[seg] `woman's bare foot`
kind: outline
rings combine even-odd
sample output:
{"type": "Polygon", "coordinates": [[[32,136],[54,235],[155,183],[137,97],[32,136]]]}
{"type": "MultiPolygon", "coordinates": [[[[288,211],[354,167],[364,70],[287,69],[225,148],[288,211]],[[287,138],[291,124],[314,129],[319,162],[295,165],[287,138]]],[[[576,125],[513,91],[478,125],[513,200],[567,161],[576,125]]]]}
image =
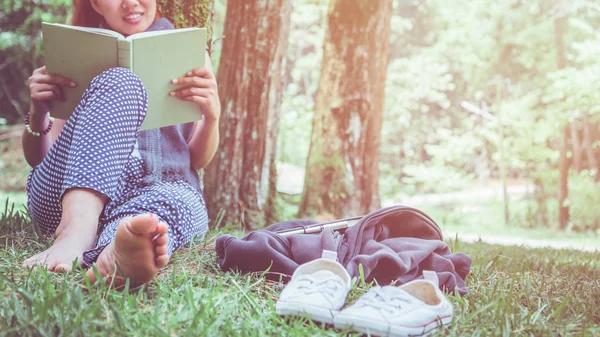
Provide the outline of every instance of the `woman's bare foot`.
{"type": "Polygon", "coordinates": [[[57,231],[57,237],[51,247],[44,251],[24,261],[22,266],[29,267],[41,266],[51,271],[63,272],[67,272],[72,269],[73,263],[77,258],[81,263],[83,253],[93,247],[96,237],[96,232],[94,228],[90,231],[79,231],[66,229],[61,231],[57,231]]]}
{"type": "MultiPolygon", "coordinates": [[[[168,240],[167,232],[168,228],[166,224],[159,221],[156,215],[150,214],[145,214],[122,220],[118,227],[114,241],[106,247],[99,256],[95,265],[100,276],[107,277],[107,282],[118,288],[124,285],[126,278],[130,279],[132,285],[138,286],[151,281],[161,268],[165,266],[169,260],[167,244],[168,240]]],[[[91,267],[86,273],[91,282],[98,281],[91,267]]]]}
{"type": "Polygon", "coordinates": [[[79,246],[80,242],[67,238],[62,240],[57,239],[51,247],[44,251],[24,261],[22,266],[29,267],[41,266],[51,271],[64,272],[69,272],[72,268],[73,263],[77,258],[81,263],[83,252],[92,247],[83,247],[79,246]]]}
{"type": "Polygon", "coordinates": [[[61,221],[55,231],[55,240],[52,246],[43,252],[32,257],[23,262],[23,266],[27,267],[40,266],[44,267],[52,271],[66,272],[72,269],[73,262],[78,258],[81,263],[83,253],[87,250],[92,249],[97,238],[98,218],[103,209],[107,198],[99,192],[84,188],[71,188],[66,191],[62,199],[61,221]]]}

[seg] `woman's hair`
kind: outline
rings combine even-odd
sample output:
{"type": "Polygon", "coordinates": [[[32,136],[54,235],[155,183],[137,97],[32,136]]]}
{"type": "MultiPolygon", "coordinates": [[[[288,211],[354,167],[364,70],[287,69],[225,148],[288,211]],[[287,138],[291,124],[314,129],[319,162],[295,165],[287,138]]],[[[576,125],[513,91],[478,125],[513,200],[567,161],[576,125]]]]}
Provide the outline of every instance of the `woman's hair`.
{"type": "Polygon", "coordinates": [[[102,16],[95,11],[91,4],[90,0],[72,0],[73,5],[72,8],[71,24],[76,26],[93,27],[98,27],[103,18],[102,16]]]}

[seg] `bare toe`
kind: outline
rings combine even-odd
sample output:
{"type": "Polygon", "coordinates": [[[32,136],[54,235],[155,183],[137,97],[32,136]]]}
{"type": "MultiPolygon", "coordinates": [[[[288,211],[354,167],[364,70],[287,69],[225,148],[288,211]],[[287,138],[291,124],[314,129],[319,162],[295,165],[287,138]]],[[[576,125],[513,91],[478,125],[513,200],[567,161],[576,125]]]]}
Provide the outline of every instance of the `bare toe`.
{"type": "Polygon", "coordinates": [[[145,214],[139,215],[125,220],[129,230],[133,233],[138,234],[149,234],[153,232],[157,227],[158,221],[158,217],[154,214],[145,214]]]}
{"type": "Polygon", "coordinates": [[[54,267],[53,271],[57,272],[66,273],[70,272],[72,269],[72,264],[60,263],[54,267]]]}
{"type": "Polygon", "coordinates": [[[167,265],[167,264],[169,260],[169,256],[165,254],[166,255],[159,255],[156,259],[156,264],[157,268],[162,268],[167,265]]]}
{"type": "Polygon", "coordinates": [[[155,239],[155,243],[158,245],[166,245],[168,242],[168,236],[165,234],[159,236],[155,239]]]}
{"type": "Polygon", "coordinates": [[[168,247],[165,245],[160,245],[155,248],[155,251],[158,257],[158,255],[163,255],[167,254],[168,250],[168,247]]]}
{"type": "Polygon", "coordinates": [[[168,232],[168,226],[166,223],[162,222],[159,222],[154,232],[155,235],[166,235],[168,232]]]}

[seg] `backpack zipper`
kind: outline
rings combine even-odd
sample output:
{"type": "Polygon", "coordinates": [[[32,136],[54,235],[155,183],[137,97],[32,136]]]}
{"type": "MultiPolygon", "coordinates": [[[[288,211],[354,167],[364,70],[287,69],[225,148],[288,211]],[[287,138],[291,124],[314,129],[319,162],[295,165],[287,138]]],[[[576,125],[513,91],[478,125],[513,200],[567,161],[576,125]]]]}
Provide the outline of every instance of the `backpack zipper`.
{"type": "MultiPolygon", "coordinates": [[[[412,213],[416,215],[436,230],[442,241],[443,237],[441,230],[437,224],[431,218],[421,211],[417,209],[410,207],[403,206],[399,206],[387,210],[379,214],[373,216],[373,218],[380,218],[391,213],[404,212],[412,213]]],[[[357,241],[354,247],[352,254],[350,254],[348,259],[344,259],[349,262],[358,252],[362,243],[363,233],[365,227],[364,222],[368,222],[366,221],[372,219],[365,217],[360,221],[364,223],[360,225],[357,241]]]]}

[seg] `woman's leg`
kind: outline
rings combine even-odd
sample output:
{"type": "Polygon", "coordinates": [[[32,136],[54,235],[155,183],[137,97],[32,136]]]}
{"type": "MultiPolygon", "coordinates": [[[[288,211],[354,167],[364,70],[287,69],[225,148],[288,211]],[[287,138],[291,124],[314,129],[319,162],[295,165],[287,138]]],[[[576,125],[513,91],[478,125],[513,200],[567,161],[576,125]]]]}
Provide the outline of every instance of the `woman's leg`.
{"type": "MultiPolygon", "coordinates": [[[[98,240],[97,247],[84,253],[84,263],[90,267],[97,259],[96,267],[102,277],[111,275],[116,269],[117,264],[121,277],[112,281],[117,285],[123,282],[123,278],[130,278],[136,284],[141,284],[150,281],[167,262],[173,253],[192,239],[203,239],[208,227],[208,217],[201,193],[185,182],[159,182],[159,183],[136,190],[129,201],[119,206],[110,216],[112,220],[103,230],[98,240]],[[156,221],[150,217],[157,215],[156,221]]],[[[90,268],[88,275],[93,282],[97,279],[90,268]]]]}
{"type": "Polygon", "coordinates": [[[51,270],[69,270],[74,259],[81,258],[84,251],[93,247],[96,237],[99,218],[106,203],[115,198],[121,177],[134,147],[147,107],[147,96],[142,84],[138,77],[129,70],[122,68],[112,68],[102,73],[93,80],[83,96],[81,101],[42,163],[34,168],[28,179],[27,187],[29,211],[34,223],[46,234],[55,234],[57,240],[49,249],[25,261],[24,265],[42,265],[51,270]]]}

